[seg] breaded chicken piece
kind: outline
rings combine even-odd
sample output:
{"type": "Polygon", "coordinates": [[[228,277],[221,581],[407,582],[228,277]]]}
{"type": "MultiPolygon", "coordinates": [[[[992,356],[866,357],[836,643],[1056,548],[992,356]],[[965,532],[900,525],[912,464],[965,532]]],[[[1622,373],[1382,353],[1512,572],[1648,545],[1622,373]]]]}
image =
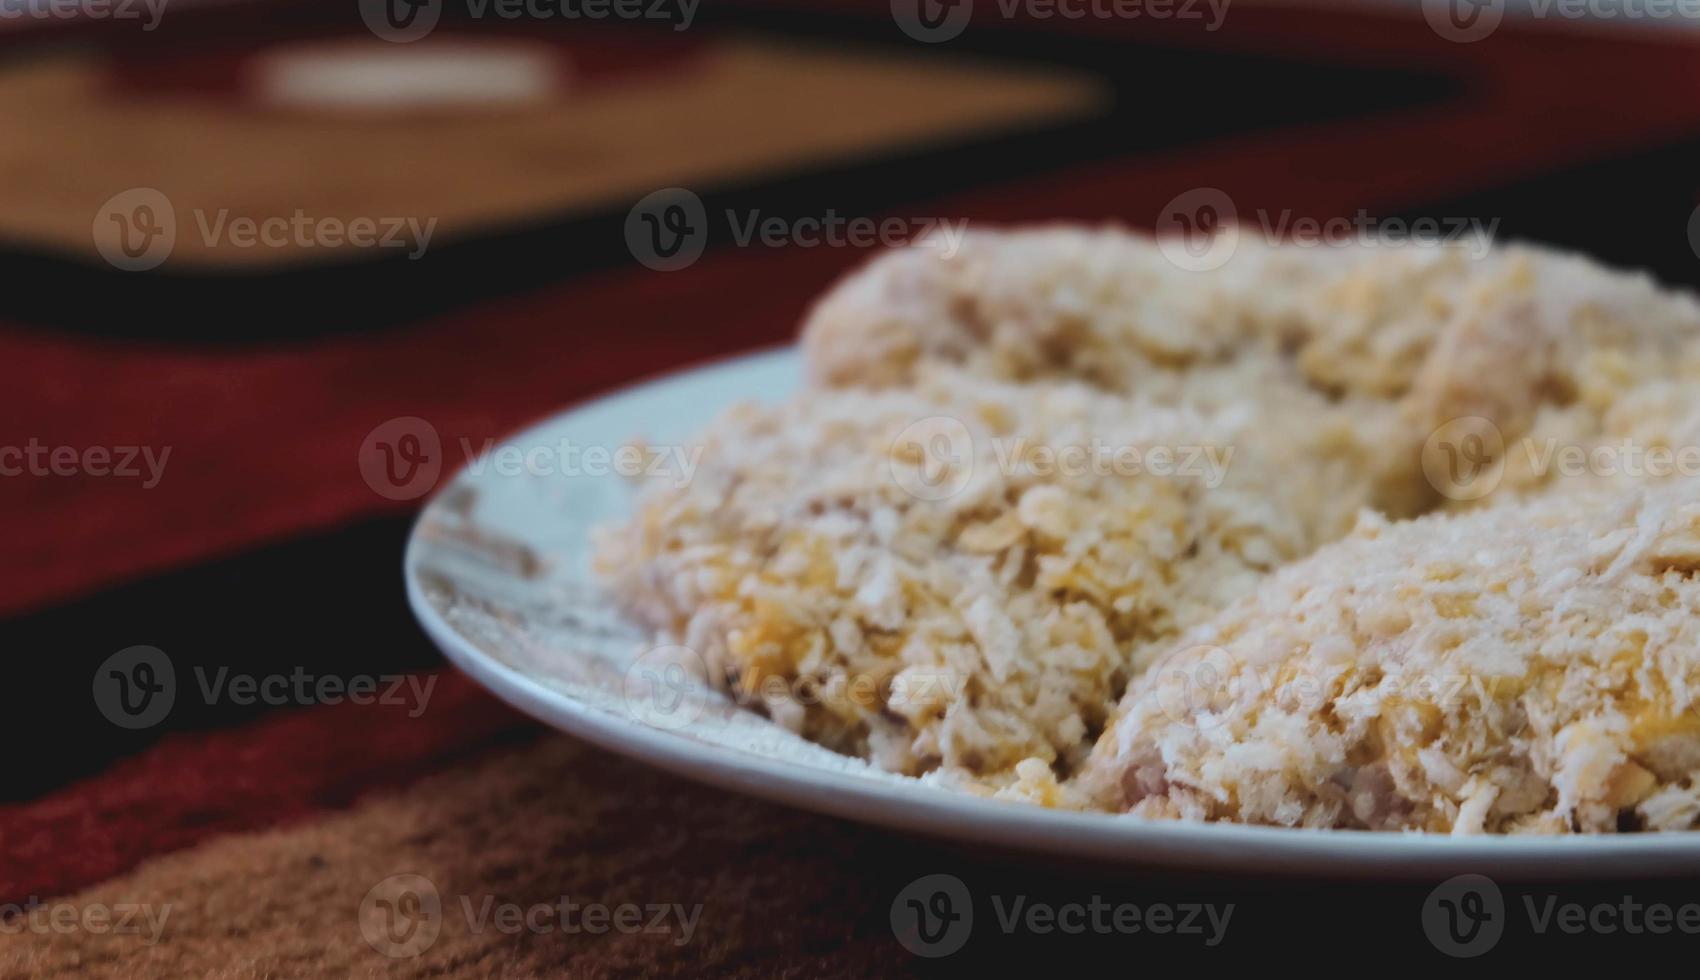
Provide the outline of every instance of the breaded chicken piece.
{"type": "Polygon", "coordinates": [[[1476,832],[1593,832],[1690,828],[1700,812],[1700,483],[1691,480],[1617,491],[1599,489],[1400,523],[1368,518],[1350,537],[1274,574],[1251,596],[1185,636],[1128,690],[1117,724],[1101,739],[1081,782],[1100,804],[1144,816],[1314,827],[1476,832]]]}
{"type": "Polygon", "coordinates": [[[922,773],[943,767],[1001,783],[1021,760],[1034,758],[1065,773],[1081,762],[1142,656],[1249,591],[1264,574],[1347,532],[1369,492],[1358,461],[1364,432],[1323,402],[1287,410],[1295,425],[1271,424],[1272,406],[1247,402],[1214,411],[1162,406],[1073,384],[1014,385],[935,368],[902,390],[810,391],[781,406],[743,406],[717,421],[705,436],[702,463],[689,486],[651,488],[629,524],[602,532],[595,563],[622,605],[703,656],[738,695],[798,732],[901,773],[922,773]]]}
{"type": "Polygon", "coordinates": [[[1178,267],[1150,237],[1115,229],[1090,230],[1066,226],[1009,232],[973,230],[953,255],[927,246],[887,252],[847,277],[819,300],[805,321],[801,339],[812,377],[825,385],[901,385],[924,361],[956,362],[979,374],[1016,380],[1055,377],[1080,379],[1113,391],[1174,392],[1197,371],[1251,358],[1290,361],[1319,388],[1396,396],[1407,388],[1436,334],[1429,296],[1451,296],[1470,271],[1463,249],[1274,249],[1245,238],[1224,267],[1202,273],[1178,267]]]}
{"type": "MultiPolygon", "coordinates": [[[[955,255],[923,246],[881,255],[822,297],[804,324],[803,344],[812,377],[824,385],[902,385],[922,363],[945,362],[997,379],[1071,378],[1164,401],[1191,404],[1244,398],[1248,373],[1265,389],[1284,387],[1321,393],[1387,434],[1379,466],[1378,506],[1399,517],[1476,495],[1423,478],[1421,456],[1437,431],[1456,445],[1505,453],[1527,437],[1583,443],[1605,435],[1604,416],[1625,392],[1656,378],[1700,380],[1700,307],[1690,295],[1661,290],[1645,275],[1611,271],[1583,258],[1527,246],[1495,248],[1479,256],[1458,246],[1342,247],[1271,246],[1244,235],[1226,266],[1205,273],[1172,264],[1155,239],[1122,231],[1062,228],[969,234],[955,255]]],[[[1471,461],[1478,467],[1497,463],[1495,489],[1526,492],[1547,479],[1525,460],[1499,455],[1471,461]]]]}
{"type": "Polygon", "coordinates": [[[1123,232],[1061,229],[970,235],[954,257],[919,248],[880,257],[826,295],[805,323],[803,346],[814,386],[779,407],[739,407],[709,427],[702,464],[688,487],[650,488],[630,522],[600,532],[595,565],[624,609],[699,653],[733,694],[799,733],[889,769],[1052,805],[1096,805],[1148,815],[1316,826],[1512,831],[1688,826],[1699,809],[1685,675],[1693,559],[1682,557],[1700,456],[1690,479],[1563,473],[1547,447],[1700,447],[1700,304],[1639,277],[1538,248],[1272,248],[1245,237],[1228,265],[1204,274],[1174,266],[1152,240],[1123,232]],[[1150,472],[1157,451],[1205,460],[1190,476],[1150,472]],[[1453,516],[1389,523],[1440,508],[1453,516]],[[1160,655],[1166,670],[1139,676],[1160,655]]]}

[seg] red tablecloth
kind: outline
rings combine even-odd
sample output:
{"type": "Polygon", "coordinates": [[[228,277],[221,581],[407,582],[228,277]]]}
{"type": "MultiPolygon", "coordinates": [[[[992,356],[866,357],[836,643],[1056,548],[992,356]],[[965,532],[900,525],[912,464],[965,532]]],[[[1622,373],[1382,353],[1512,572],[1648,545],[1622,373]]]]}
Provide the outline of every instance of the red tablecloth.
{"type": "MultiPolygon", "coordinates": [[[[4,692],[12,730],[10,803],[0,805],[0,976],[500,976],[656,974],[875,975],[918,965],[894,938],[887,913],[898,890],[923,872],[949,868],[976,887],[1060,894],[1108,888],[1143,899],[1220,895],[1223,883],[1160,873],[1112,878],[939,848],[698,788],[537,729],[450,671],[440,673],[427,710],[349,705],[187,711],[141,734],[112,727],[89,700],[89,678],[104,659],[129,644],[157,644],[185,661],[271,674],[304,662],[333,675],[442,670],[400,606],[399,544],[414,503],[377,495],[359,475],[358,448],[373,427],[398,416],[423,416],[441,433],[450,470],[472,444],[642,376],[788,337],[810,297],[863,256],[851,249],[714,248],[688,270],[657,274],[621,257],[550,283],[371,331],[243,343],[240,308],[229,310],[230,336],[214,342],[131,340],[19,318],[0,327],[0,445],[170,447],[157,487],[112,477],[24,475],[0,479],[0,644],[25,681],[4,692]],[[565,895],[585,904],[701,907],[688,943],[666,932],[474,928],[461,904],[554,904],[565,895]],[[419,955],[386,956],[368,941],[359,912],[371,890],[399,874],[425,875],[445,904],[441,935],[419,955]],[[158,934],[28,927],[31,904],[170,909],[158,934]]],[[[1575,212],[1574,242],[1611,254],[1648,216],[1614,214],[1609,203],[1656,189],[1673,195],[1652,249],[1665,268],[1700,280],[1683,228],[1696,199],[1689,143],[1700,136],[1700,50],[1654,36],[1508,27],[1477,45],[1444,43],[1417,18],[1247,7],[1206,37],[1141,23],[1094,30],[1059,20],[987,27],[1003,39],[1028,31],[1048,57],[1065,60],[1066,44],[1124,45],[1131,60],[1155,43],[1240,59],[1241,84],[1335,70],[1347,102],[1356,69],[1409,71],[1407,82],[1364,80],[1364,108],[1272,126],[1257,120],[1178,145],[1158,134],[1105,155],[1084,139],[1032,171],[983,182],[966,170],[957,188],[915,202],[894,186],[879,213],[949,215],[990,223],[1068,218],[1149,226],[1166,200],[1193,186],[1226,188],[1241,209],[1314,216],[1475,213],[1506,217],[1507,229],[1562,238],[1575,212]]],[[[1239,882],[1240,949],[1267,953],[1306,918],[1280,883],[1239,882]]],[[[819,34],[842,22],[863,36],[886,22],[884,5],[821,4],[804,13],[740,4],[737,23],[819,34]]],[[[1078,947],[1034,937],[982,940],[952,962],[995,966],[1020,953],[1075,964],[1078,947]]],[[[1413,923],[1386,941],[1426,949],[1413,911],[1426,889],[1388,892],[1413,923]]],[[[876,167],[848,151],[817,169],[876,167]]],[[[1141,97],[1179,100],[1186,76],[1141,97]]],[[[172,319],[171,307],[131,310],[140,321],[172,319]]]]}

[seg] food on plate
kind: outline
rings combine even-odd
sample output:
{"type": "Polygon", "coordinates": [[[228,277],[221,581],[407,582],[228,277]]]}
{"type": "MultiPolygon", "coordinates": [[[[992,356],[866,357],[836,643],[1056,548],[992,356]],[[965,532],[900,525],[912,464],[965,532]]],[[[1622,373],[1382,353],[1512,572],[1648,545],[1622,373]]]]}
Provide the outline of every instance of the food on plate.
{"type": "Polygon", "coordinates": [[[1531,502],[1394,523],[1369,515],[1349,537],[1275,573],[1248,599],[1190,632],[1131,687],[1116,725],[1103,739],[1083,778],[1101,804],[1141,815],[1313,827],[1515,833],[1689,828],[1700,811],[1700,486],[1683,480],[1651,489],[1549,495],[1531,502]]]}
{"type": "Polygon", "coordinates": [[[969,234],[953,252],[924,245],[880,256],[827,292],[803,324],[810,385],[781,405],[741,405],[707,427],[700,466],[689,484],[646,489],[629,521],[600,530],[595,566],[624,610],[701,657],[713,682],[790,729],[883,768],[978,793],[1147,816],[1304,826],[1473,832],[1548,832],[1691,827],[1699,816],[1700,722],[1687,687],[1700,684],[1692,579],[1700,567],[1700,303],[1639,276],[1538,247],[1273,247],[1243,238],[1225,264],[1205,272],[1172,261],[1165,243],[1122,231],[1060,228],[969,234]]]}
{"type": "Polygon", "coordinates": [[[1024,758],[1069,769],[1079,763],[1145,653],[1249,590],[1261,576],[1347,531],[1372,490],[1354,459],[1366,452],[1348,418],[1296,413],[1284,428],[1244,402],[1211,410],[1156,404],[1071,383],[1011,385],[940,368],[901,389],[810,392],[779,406],[740,406],[708,428],[698,471],[688,485],[654,487],[640,499],[634,520],[600,535],[596,563],[615,595],[641,618],[697,652],[744,699],[808,736],[911,775],[943,768],[1003,783],[1024,758]]]}
{"type": "MultiPolygon", "coordinates": [[[[1478,251],[1466,245],[1313,248],[1264,244],[1245,235],[1222,268],[1200,272],[1176,263],[1158,240],[1115,229],[1057,227],[1030,231],[969,233],[954,252],[922,246],[884,254],[849,276],[817,302],[803,326],[802,341],[812,378],[826,386],[899,386],[928,362],[958,363],[974,373],[1013,380],[1071,377],[1111,390],[1184,401],[1245,397],[1249,373],[1263,392],[1294,390],[1320,395],[1381,430],[1403,429],[1383,459],[1383,506],[1399,517],[1446,501],[1417,469],[1423,445],[1438,428],[1454,419],[1491,423],[1484,445],[1511,449],[1558,440],[1574,444],[1606,435],[1603,419],[1627,393],[1655,380],[1700,378],[1700,307],[1690,295],[1659,289],[1647,275],[1610,270],[1582,257],[1521,245],[1478,251]]],[[[1525,454],[1504,459],[1504,485],[1508,492],[1541,483],[1525,454]]],[[[1472,431],[1461,422],[1453,431],[1460,441],[1472,431]]]]}

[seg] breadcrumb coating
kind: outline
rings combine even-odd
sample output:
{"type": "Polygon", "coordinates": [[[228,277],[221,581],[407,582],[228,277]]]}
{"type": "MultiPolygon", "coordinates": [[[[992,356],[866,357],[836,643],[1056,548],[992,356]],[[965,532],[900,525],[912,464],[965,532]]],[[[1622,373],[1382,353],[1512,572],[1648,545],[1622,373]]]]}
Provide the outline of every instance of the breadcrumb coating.
{"type": "Polygon", "coordinates": [[[1023,759],[1036,758],[1066,772],[1081,761],[1143,655],[1250,590],[1262,575],[1347,532],[1370,490],[1352,455],[1364,451],[1350,422],[1315,405],[1302,424],[1265,432],[1267,417],[1245,405],[1214,411],[1158,405],[1073,384],[1009,385],[941,368],[900,390],[811,392],[780,406],[743,405],[709,427],[696,477],[685,487],[655,487],[641,497],[634,521],[599,535],[596,563],[616,597],[654,627],[679,637],[750,703],[812,738],[912,775],[947,766],[1000,784],[1023,759]]]}
{"type": "Polygon", "coordinates": [[[1313,827],[1507,833],[1687,829],[1700,809],[1700,579],[1700,484],[1680,480],[1654,489],[1559,494],[1517,504],[1394,523],[1368,516],[1351,536],[1275,573],[1249,598],[1192,631],[1130,688],[1113,731],[1104,737],[1081,779],[1100,804],[1146,816],[1313,827]]]}
{"type": "Polygon", "coordinates": [[[1655,379],[1700,380],[1700,305],[1688,294],[1661,290],[1647,275],[1609,270],[1585,258],[1519,244],[1476,254],[1461,246],[1321,247],[1274,246],[1245,235],[1225,266],[1203,274],[1173,265],[1155,239],[1118,230],[1058,227],[1016,232],[972,231],[953,255],[924,246],[883,254],[827,292],[804,322],[802,341],[811,376],[821,385],[903,385],[922,364],[948,362],[985,376],[1014,380],[1066,378],[1158,399],[1191,403],[1260,400],[1294,390],[1320,393],[1388,437],[1376,468],[1377,506],[1396,517],[1482,497],[1439,488],[1419,470],[1426,441],[1442,426],[1460,443],[1475,432],[1494,453],[1494,489],[1516,494],[1548,482],[1520,449],[1553,441],[1578,445],[1613,434],[1605,419],[1626,395],[1655,379]]]}
{"type": "Polygon", "coordinates": [[[1202,274],[1172,264],[1154,240],[1122,231],[1060,228],[969,234],[955,255],[922,247],[882,255],[832,289],[807,317],[801,338],[812,386],[781,406],[740,406],[709,426],[697,475],[686,487],[650,487],[630,521],[599,534],[595,565],[624,609],[699,653],[731,692],[795,731],[891,770],[1041,805],[1100,807],[1144,816],[1324,827],[1511,833],[1687,828],[1700,816],[1694,577],[1700,556],[1700,303],[1639,276],[1540,248],[1273,247],[1246,237],[1224,267],[1202,274]],[[1693,472],[1603,464],[1598,453],[1692,450],[1693,472]],[[1183,476],[1150,464],[1189,450],[1222,465],[1183,476]]]}
{"type": "Polygon", "coordinates": [[[1249,360],[1289,360],[1304,383],[1333,394],[1397,398],[1410,395],[1428,408],[1475,409],[1486,415],[1529,408],[1543,396],[1606,399],[1637,379],[1634,371],[1687,351],[1700,311],[1692,296],[1661,290],[1647,275],[1609,270],[1583,257],[1527,245],[1498,246],[1480,255],[1457,244],[1304,248],[1244,238],[1222,268],[1196,273],[1173,264],[1155,239],[1115,228],[1057,227],[1018,231],[972,230],[952,254],[924,246],[886,252],[845,278],[818,301],[803,324],[802,343],[812,377],[824,385],[884,386],[904,383],[925,362],[947,362],[1010,381],[1054,377],[1084,380],[1110,390],[1191,387],[1198,369],[1249,360]],[[1484,379],[1478,369],[1513,372],[1484,379]]]}

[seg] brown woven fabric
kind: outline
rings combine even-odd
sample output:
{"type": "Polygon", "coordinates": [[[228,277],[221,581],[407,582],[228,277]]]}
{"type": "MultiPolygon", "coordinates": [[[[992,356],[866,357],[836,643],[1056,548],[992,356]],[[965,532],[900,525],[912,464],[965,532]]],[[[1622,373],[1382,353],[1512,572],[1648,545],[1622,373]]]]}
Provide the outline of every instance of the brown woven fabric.
{"type": "MultiPolygon", "coordinates": [[[[232,977],[401,977],[510,978],[553,976],[881,976],[913,963],[893,938],[888,917],[892,894],[908,847],[880,834],[683,783],[572,740],[553,737],[365,802],[355,810],[287,831],[232,837],[152,862],[133,873],[64,899],[44,899],[33,926],[15,914],[0,937],[0,977],[232,977]],[[363,926],[362,902],[379,883],[405,873],[425,876],[440,897],[440,932],[417,956],[363,926]],[[628,925],[665,926],[669,932],[566,932],[552,926],[562,898],[587,907],[634,905],[628,925]],[[115,921],[134,915],[127,933],[51,927],[51,915],[58,908],[108,910],[115,921]],[[533,916],[544,928],[498,929],[497,907],[550,908],[533,916]],[[678,914],[659,907],[701,904],[687,941],[678,914]],[[370,933],[400,956],[387,956],[367,940],[370,933]],[[157,943],[148,933],[164,919],[157,943]]],[[[583,928],[596,924],[589,912],[564,920],[583,928]]]]}
{"type": "MultiPolygon", "coordinates": [[[[69,53],[0,69],[13,98],[0,104],[0,126],[17,137],[0,142],[0,168],[14,178],[0,185],[0,238],[93,257],[91,231],[105,202],[118,192],[139,186],[161,191],[176,209],[174,261],[239,267],[344,257],[360,249],[239,246],[230,236],[205,237],[223,211],[229,219],[288,219],[298,210],[313,218],[407,217],[435,221],[435,242],[546,214],[630,202],[667,185],[699,188],[778,172],[820,159],[1081,116],[1102,97],[1091,83],[1055,72],[977,68],[967,63],[922,64],[831,49],[804,51],[781,45],[729,40],[706,45],[699,57],[598,90],[594,87],[522,112],[366,117],[329,112],[272,112],[210,100],[205,93],[153,92],[114,98],[111,65],[91,53],[69,53]]],[[[381,55],[386,45],[366,39],[381,55]]]]}

